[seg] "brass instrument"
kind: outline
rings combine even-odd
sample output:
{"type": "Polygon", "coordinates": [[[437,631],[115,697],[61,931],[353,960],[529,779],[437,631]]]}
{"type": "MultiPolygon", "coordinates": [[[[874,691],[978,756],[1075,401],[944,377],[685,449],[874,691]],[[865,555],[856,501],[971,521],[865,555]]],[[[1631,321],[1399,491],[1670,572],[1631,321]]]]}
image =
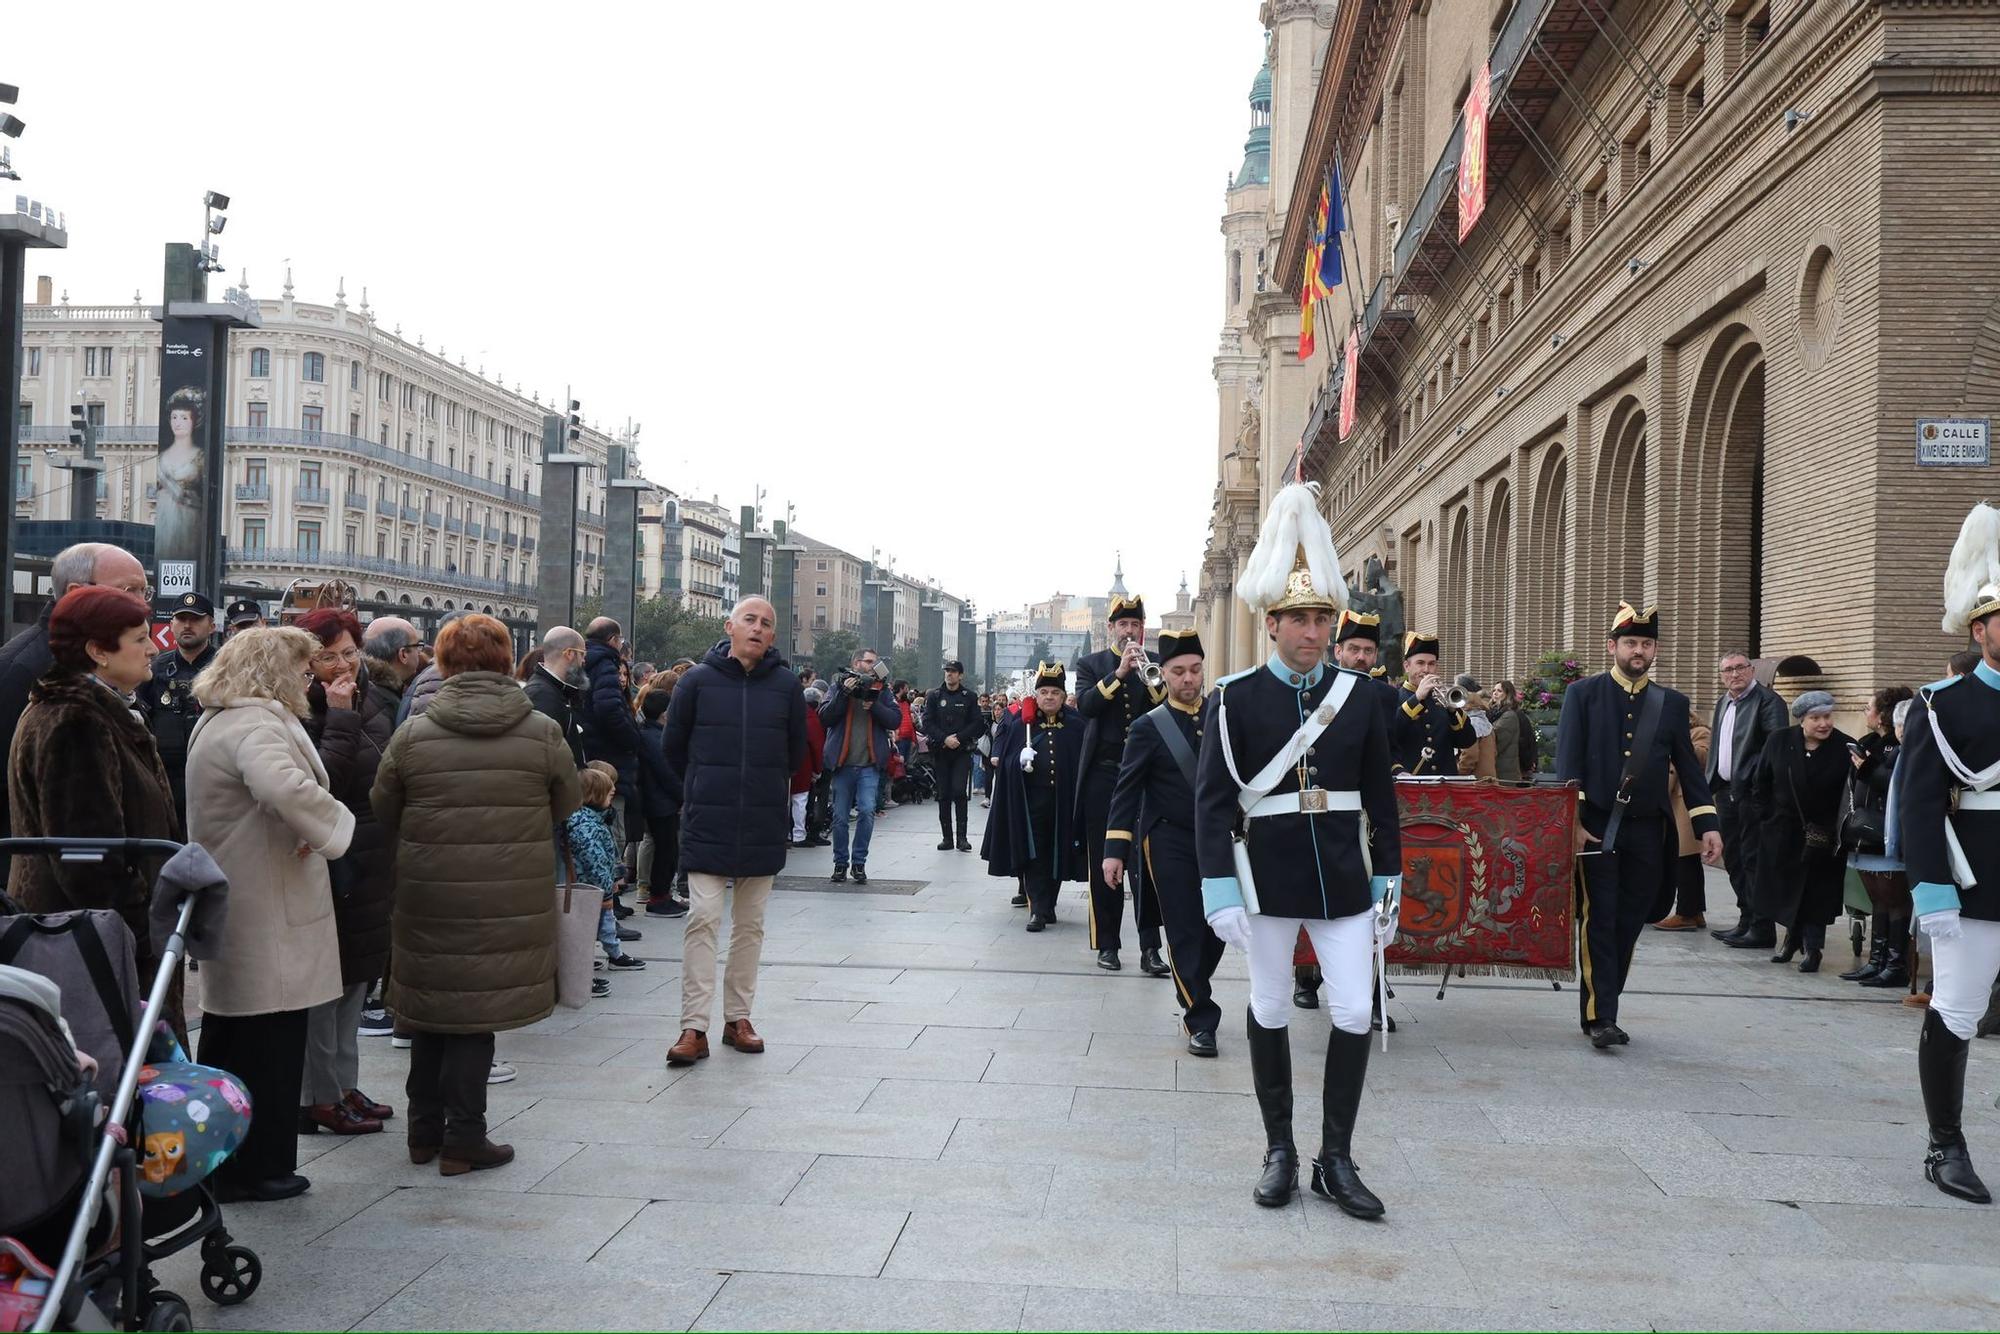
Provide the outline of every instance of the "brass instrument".
{"type": "Polygon", "coordinates": [[[1455,684],[1447,685],[1442,684],[1433,688],[1432,698],[1442,706],[1452,711],[1466,711],[1471,706],[1471,697],[1465,690],[1455,684]]]}
{"type": "Polygon", "coordinates": [[[1120,641],[1119,650],[1121,657],[1133,643],[1139,645],[1142,661],[1138,672],[1149,690],[1157,691],[1164,688],[1164,679],[1162,670],[1147,651],[1142,638],[1129,636],[1120,641]]]}

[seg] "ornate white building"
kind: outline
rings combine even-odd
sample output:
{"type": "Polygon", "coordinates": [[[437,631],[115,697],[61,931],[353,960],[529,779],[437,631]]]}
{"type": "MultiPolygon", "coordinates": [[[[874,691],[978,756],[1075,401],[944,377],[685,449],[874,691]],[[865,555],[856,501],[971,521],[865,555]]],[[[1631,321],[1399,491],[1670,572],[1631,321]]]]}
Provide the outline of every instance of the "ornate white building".
{"type": "MultiPolygon", "coordinates": [[[[331,306],[296,301],[289,278],[279,299],[257,301],[264,327],[231,334],[223,528],[227,546],[226,581],[281,589],[297,576],[336,575],[352,582],[362,598],[441,611],[464,608],[532,620],[535,601],[535,555],[543,519],[539,492],[542,416],[563,407],[506,387],[499,377],[379,326],[363,292],[359,308],[349,307],[343,285],[331,306]]],[[[25,317],[21,452],[16,465],[17,518],[68,518],[68,477],[44,451],[67,456],[70,406],[81,402],[95,423],[106,466],[97,509],[101,518],[150,523],[157,448],[161,332],[157,306],[77,306],[52,298],[45,278],[25,317]]],[[[603,582],[606,434],[586,428],[580,444],[595,464],[580,478],[576,574],[578,595],[600,595],[603,582]]]]}

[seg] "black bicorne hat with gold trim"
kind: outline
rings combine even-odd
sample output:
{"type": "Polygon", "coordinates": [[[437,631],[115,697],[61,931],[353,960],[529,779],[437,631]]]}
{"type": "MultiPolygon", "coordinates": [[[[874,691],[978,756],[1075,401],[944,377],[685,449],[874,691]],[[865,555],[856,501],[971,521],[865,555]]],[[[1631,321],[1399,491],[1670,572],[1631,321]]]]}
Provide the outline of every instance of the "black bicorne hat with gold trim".
{"type": "Polygon", "coordinates": [[[1163,665],[1174,658],[1191,654],[1198,657],[1206,657],[1196,631],[1191,629],[1183,632],[1162,631],[1159,637],[1156,655],[1157,661],[1163,665]]]}
{"type": "Polygon", "coordinates": [[[1341,612],[1335,637],[1336,643],[1352,640],[1363,640],[1379,643],[1381,622],[1378,614],[1362,613],[1348,609],[1341,612]]]}
{"type": "Polygon", "coordinates": [[[1034,685],[1036,690],[1050,686],[1067,691],[1067,671],[1060,662],[1042,662],[1037,669],[1034,685]]]}
{"type": "Polygon", "coordinates": [[[1660,619],[1657,606],[1647,608],[1642,612],[1627,602],[1621,602],[1608,633],[1608,638],[1633,637],[1659,639],[1660,619]]]}
{"type": "Polygon", "coordinates": [[[1146,615],[1142,595],[1121,595],[1111,598],[1107,613],[1107,623],[1130,617],[1139,619],[1143,625],[1146,615]]]}
{"type": "Polygon", "coordinates": [[[1411,630],[1404,633],[1402,649],[1404,658],[1423,655],[1441,656],[1441,642],[1439,636],[1434,633],[1411,630]]]}

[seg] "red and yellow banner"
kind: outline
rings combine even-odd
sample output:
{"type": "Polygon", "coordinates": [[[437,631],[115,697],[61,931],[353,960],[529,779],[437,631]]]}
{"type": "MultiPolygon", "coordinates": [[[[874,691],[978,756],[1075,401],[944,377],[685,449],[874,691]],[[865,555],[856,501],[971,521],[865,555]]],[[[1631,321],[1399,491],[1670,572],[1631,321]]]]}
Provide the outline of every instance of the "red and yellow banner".
{"type": "Polygon", "coordinates": [[[1480,217],[1486,201],[1487,131],[1490,90],[1490,66],[1483,64],[1475,76],[1464,106],[1462,149],[1457,171],[1458,239],[1462,242],[1480,217]]]}

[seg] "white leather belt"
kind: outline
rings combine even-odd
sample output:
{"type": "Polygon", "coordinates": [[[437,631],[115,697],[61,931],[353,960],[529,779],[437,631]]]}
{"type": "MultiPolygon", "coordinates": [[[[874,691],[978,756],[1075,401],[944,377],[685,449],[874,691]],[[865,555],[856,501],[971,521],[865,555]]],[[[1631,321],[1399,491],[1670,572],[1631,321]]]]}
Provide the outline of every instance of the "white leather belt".
{"type": "Polygon", "coordinates": [[[1304,791],[1268,796],[1258,801],[1246,811],[1246,817],[1252,819],[1277,815],[1300,814],[1316,814],[1336,811],[1357,812],[1361,811],[1360,793],[1353,790],[1331,790],[1312,788],[1304,791]]]}
{"type": "MultiPolygon", "coordinates": [[[[1958,887],[1970,889],[1978,883],[1961,841],[1948,818],[1945,823],[1945,835],[1947,858],[1958,887]]],[[[2000,811],[2000,792],[1967,788],[1958,792],[1957,811],[2000,811]]]]}
{"type": "Polygon", "coordinates": [[[2000,810],[2000,791],[1981,791],[1966,789],[1960,792],[1957,802],[1957,809],[1967,811],[1993,811],[2000,810]]]}

